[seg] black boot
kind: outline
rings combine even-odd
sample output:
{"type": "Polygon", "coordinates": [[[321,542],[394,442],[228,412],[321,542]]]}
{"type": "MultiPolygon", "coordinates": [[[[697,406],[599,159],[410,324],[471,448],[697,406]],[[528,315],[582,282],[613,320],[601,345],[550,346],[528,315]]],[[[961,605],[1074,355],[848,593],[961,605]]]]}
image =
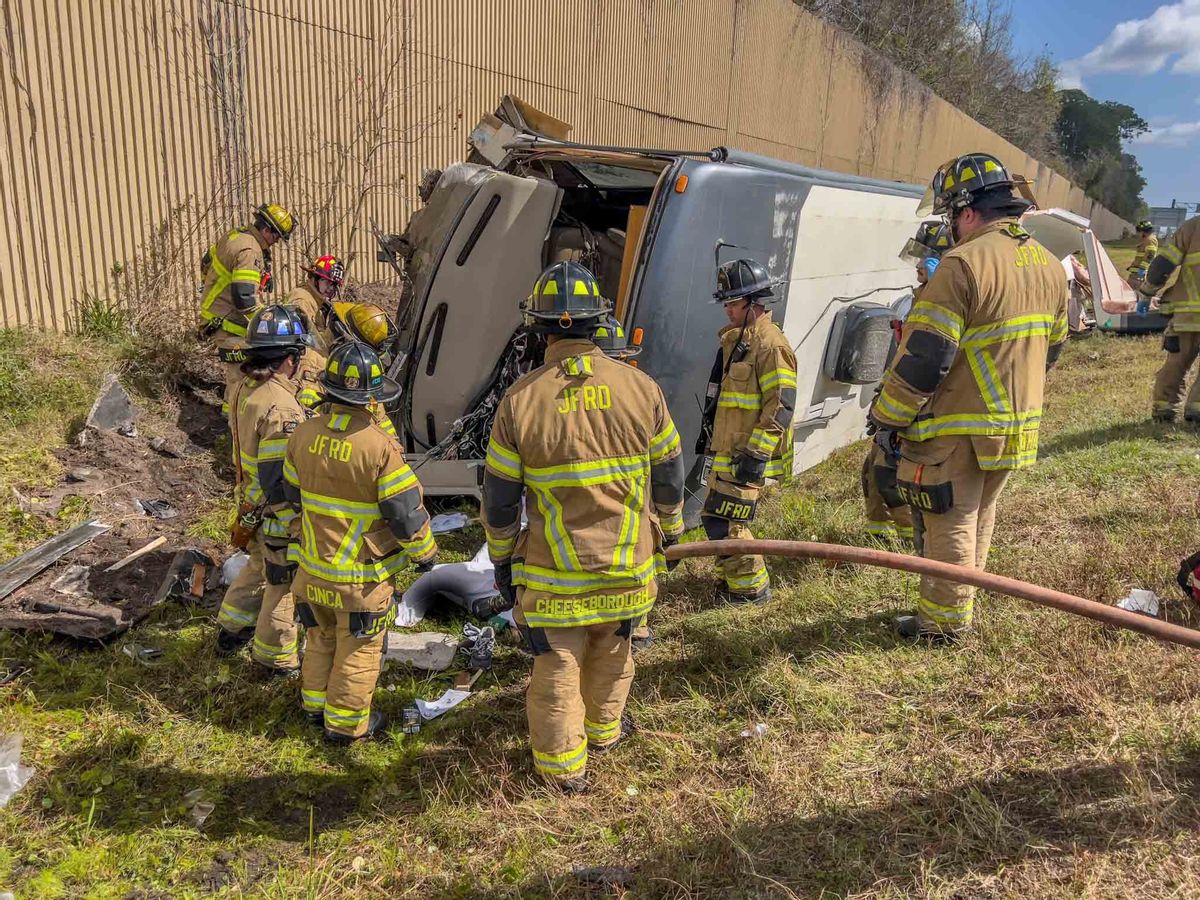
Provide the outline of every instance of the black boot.
{"type": "Polygon", "coordinates": [[[921,630],[918,616],[914,614],[897,616],[894,620],[894,629],[898,636],[908,641],[913,642],[924,640],[932,644],[947,645],[957,643],[965,632],[930,630],[921,630]]]}
{"type": "Polygon", "coordinates": [[[654,639],[653,632],[648,629],[645,635],[631,637],[631,643],[632,653],[636,655],[652,647],[654,643],[654,639]]]}
{"type": "Polygon", "coordinates": [[[593,746],[589,745],[588,751],[590,756],[602,756],[614,750],[619,745],[636,732],[637,727],[631,715],[627,712],[622,715],[620,726],[620,733],[616,740],[606,745],[600,746],[593,746]]]}
{"type": "Polygon", "coordinates": [[[748,593],[733,591],[725,587],[718,588],[717,601],[734,605],[761,604],[771,600],[771,591],[769,586],[755,593],[748,593]]]}
{"type": "Polygon", "coordinates": [[[248,644],[254,638],[255,628],[245,628],[235,634],[219,627],[215,645],[216,655],[223,657],[231,657],[248,644]]]}
{"type": "Polygon", "coordinates": [[[578,777],[568,780],[555,780],[552,784],[562,793],[568,795],[582,794],[588,790],[589,784],[586,775],[582,775],[578,777]]]}
{"type": "Polygon", "coordinates": [[[326,742],[336,745],[348,745],[360,740],[377,738],[385,734],[389,719],[381,712],[373,711],[369,715],[367,729],[363,734],[356,736],[351,736],[325,729],[324,736],[326,742]]]}

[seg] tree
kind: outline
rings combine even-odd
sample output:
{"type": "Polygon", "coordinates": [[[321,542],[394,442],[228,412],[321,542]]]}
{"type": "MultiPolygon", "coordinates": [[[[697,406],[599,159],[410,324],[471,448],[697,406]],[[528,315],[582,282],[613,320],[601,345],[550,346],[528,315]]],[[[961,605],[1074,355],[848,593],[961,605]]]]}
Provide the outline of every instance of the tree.
{"type": "Polygon", "coordinates": [[[1072,177],[1086,193],[1123,218],[1136,218],[1143,204],[1140,194],[1146,183],[1137,158],[1123,150],[1123,143],[1149,131],[1149,124],[1130,106],[1112,101],[1097,101],[1082,91],[1074,89],[1060,92],[1062,103],[1057,122],[1058,141],[1072,177]]]}

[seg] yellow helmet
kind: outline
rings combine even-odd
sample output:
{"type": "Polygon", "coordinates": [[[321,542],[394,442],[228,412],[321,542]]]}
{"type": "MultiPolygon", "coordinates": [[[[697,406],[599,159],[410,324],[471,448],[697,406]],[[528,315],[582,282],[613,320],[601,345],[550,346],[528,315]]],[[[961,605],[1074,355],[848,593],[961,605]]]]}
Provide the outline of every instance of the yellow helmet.
{"type": "Polygon", "coordinates": [[[298,223],[290,212],[280,205],[272,203],[264,203],[256,209],[254,223],[256,227],[269,229],[274,232],[285,241],[289,241],[292,234],[298,223]]]}
{"type": "Polygon", "coordinates": [[[349,337],[368,344],[378,352],[384,351],[396,337],[396,328],[387,315],[381,308],[373,304],[349,303],[334,303],[334,312],[338,320],[344,325],[349,337]]]}

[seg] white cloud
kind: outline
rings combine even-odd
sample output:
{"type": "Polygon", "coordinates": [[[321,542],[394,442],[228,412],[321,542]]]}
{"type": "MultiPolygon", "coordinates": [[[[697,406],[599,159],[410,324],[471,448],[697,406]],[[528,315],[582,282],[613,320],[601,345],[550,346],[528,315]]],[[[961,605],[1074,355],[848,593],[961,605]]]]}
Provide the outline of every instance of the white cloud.
{"type": "Polygon", "coordinates": [[[1061,67],[1060,87],[1080,87],[1086,75],[1107,72],[1124,72],[1148,76],[1166,69],[1176,74],[1200,74],[1200,0],[1182,0],[1160,6],[1148,17],[1119,23],[1101,43],[1082,57],[1064,62],[1061,67]]]}
{"type": "Polygon", "coordinates": [[[1181,122],[1159,127],[1134,139],[1131,143],[1145,145],[1155,145],[1174,148],[1191,146],[1200,136],[1200,121],[1194,122],[1181,122]]]}

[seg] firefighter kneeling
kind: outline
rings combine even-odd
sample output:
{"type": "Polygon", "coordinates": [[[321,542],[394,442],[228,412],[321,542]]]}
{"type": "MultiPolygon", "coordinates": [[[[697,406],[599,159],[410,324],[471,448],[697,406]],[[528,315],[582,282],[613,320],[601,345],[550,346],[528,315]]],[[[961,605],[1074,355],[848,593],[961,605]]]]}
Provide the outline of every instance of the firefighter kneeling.
{"type": "Polygon", "coordinates": [[[334,349],[320,383],[327,411],[297,427],[287,445],[284,467],[284,491],[299,515],[298,542],[289,546],[289,560],[298,566],[293,585],[298,620],[308,629],[302,671],[302,706],[312,722],[324,724],[326,739],[339,744],[380,733],[387,724],[383,714],[370,710],[388,627],[395,618],[393,577],[408,559],[421,571],[431,570],[437,551],[418,480],[404,458],[396,436],[380,426],[370,406],[389,403],[399,395],[399,385],[385,376],[378,356],[365,344],[351,342],[334,349]]]}
{"type": "Polygon", "coordinates": [[[560,262],[545,270],[536,284],[524,312],[532,330],[549,335],[544,365],[513,384],[499,405],[490,438],[483,487],[483,517],[498,587],[516,609],[515,618],[535,658],[526,703],[535,769],[566,792],[584,789],[588,755],[610,750],[630,731],[623,714],[634,671],[630,641],[631,632],[650,610],[657,592],[656,576],[667,570],[661,551],[682,534],[683,473],[680,440],[658,384],[637,369],[605,357],[591,338],[609,309],[592,274],[574,262],[560,262]],[[519,514],[525,497],[529,528],[522,533],[519,514]]]}
{"type": "MultiPolygon", "coordinates": [[[[1067,338],[1067,285],[1059,261],[1029,236],[1016,219],[1029,205],[1013,195],[1014,183],[998,159],[978,152],[945,163],[935,175],[921,214],[929,210],[948,217],[954,241],[904,322],[899,348],[870,412],[876,440],[887,453],[899,451],[898,490],[913,509],[917,552],[925,558],[984,569],[994,528],[997,500],[1011,472],[1035,463],[1045,375],[1067,338]]],[[[923,576],[917,615],[898,618],[896,625],[901,636],[953,640],[972,626],[974,588],[923,576]]]]}

